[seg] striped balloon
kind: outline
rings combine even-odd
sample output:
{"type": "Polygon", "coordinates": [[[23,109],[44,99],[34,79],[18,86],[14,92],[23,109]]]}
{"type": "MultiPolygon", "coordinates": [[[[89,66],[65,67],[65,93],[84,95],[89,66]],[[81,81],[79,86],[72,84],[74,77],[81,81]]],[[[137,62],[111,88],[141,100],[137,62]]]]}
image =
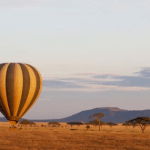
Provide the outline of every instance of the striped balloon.
{"type": "Polygon", "coordinates": [[[40,94],[42,87],[42,79],[40,73],[33,67],[31,65],[19,63],[3,63],[5,64],[0,64],[0,110],[2,113],[7,119],[11,124],[15,125],[21,118],[32,106],[36,101],[40,94]]]}

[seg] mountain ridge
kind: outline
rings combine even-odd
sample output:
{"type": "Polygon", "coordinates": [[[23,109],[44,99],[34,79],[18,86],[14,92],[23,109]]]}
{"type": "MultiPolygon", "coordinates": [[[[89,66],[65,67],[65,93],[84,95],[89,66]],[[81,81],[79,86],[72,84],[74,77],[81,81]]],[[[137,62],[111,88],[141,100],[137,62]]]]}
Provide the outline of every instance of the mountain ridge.
{"type": "MultiPolygon", "coordinates": [[[[38,122],[52,122],[50,121],[64,122],[79,121],[88,122],[90,121],[89,116],[90,116],[96,113],[103,113],[104,115],[104,116],[101,120],[105,122],[110,122],[121,123],[134,118],[139,117],[150,117],[150,109],[140,110],[129,110],[121,109],[117,107],[100,107],[91,109],[88,110],[84,110],[82,111],[67,117],[58,119],[30,119],[31,121],[38,122]]],[[[1,119],[0,117],[0,121],[7,121],[3,116],[1,119]]],[[[24,118],[20,119],[23,120],[23,119],[24,118]]]]}
{"type": "MultiPolygon", "coordinates": [[[[48,122],[52,121],[63,122],[80,121],[88,122],[90,121],[89,116],[90,116],[96,113],[104,113],[105,116],[102,119],[102,121],[106,122],[110,122],[121,123],[134,118],[139,117],[150,117],[150,111],[149,109],[141,110],[129,110],[121,109],[117,107],[97,107],[99,108],[95,108],[88,110],[84,110],[82,111],[67,117],[59,119],[51,119],[39,120],[44,122],[44,121],[48,122]]],[[[33,120],[34,122],[39,121],[37,120],[33,120]]]]}

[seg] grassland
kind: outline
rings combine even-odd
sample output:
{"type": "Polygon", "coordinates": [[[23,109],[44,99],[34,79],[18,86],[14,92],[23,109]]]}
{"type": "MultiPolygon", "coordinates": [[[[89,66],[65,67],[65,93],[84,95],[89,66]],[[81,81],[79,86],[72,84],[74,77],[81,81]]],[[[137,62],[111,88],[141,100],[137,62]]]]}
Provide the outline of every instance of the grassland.
{"type": "Polygon", "coordinates": [[[41,124],[45,124],[46,125],[47,123],[37,123],[39,127],[21,127],[23,128],[16,131],[10,131],[9,128],[9,123],[0,123],[0,150],[150,150],[150,127],[147,127],[144,134],[141,132],[140,128],[136,127],[133,129],[132,127],[128,128],[121,126],[121,125],[110,128],[109,126],[103,126],[101,130],[102,131],[98,131],[98,127],[91,126],[91,128],[87,131],[85,127],[87,127],[85,125],[81,126],[75,126],[71,127],[63,122],[61,127],[41,127],[41,124]],[[69,130],[71,129],[76,129],[74,130],[69,130]]]}

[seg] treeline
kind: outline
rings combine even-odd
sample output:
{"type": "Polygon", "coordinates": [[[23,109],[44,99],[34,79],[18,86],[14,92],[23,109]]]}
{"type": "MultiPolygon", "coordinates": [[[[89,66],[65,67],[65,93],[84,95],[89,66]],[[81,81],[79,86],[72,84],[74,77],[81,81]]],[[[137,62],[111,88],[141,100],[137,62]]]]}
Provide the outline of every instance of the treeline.
{"type": "MultiPolygon", "coordinates": [[[[131,127],[132,126],[133,128],[138,127],[140,127],[141,131],[144,132],[146,128],[146,127],[150,126],[150,118],[148,117],[139,117],[135,118],[131,120],[125,121],[127,122],[122,123],[122,126],[125,126],[127,129],[127,127],[131,127]]],[[[94,115],[88,117],[91,119],[92,119],[89,123],[85,123],[87,124],[86,129],[87,127],[87,131],[90,127],[90,125],[99,126],[99,132],[100,130],[103,125],[107,125],[111,127],[119,125],[117,123],[111,122],[106,123],[102,121],[101,120],[102,117],[104,117],[104,114],[102,113],[95,113],[97,114],[92,114],[94,115]]],[[[70,126],[77,125],[83,125],[83,123],[81,122],[69,122],[68,124],[72,125],[70,126]]]]}
{"type": "MultiPolygon", "coordinates": [[[[100,131],[103,125],[107,125],[110,126],[111,129],[113,126],[117,126],[119,124],[112,122],[105,122],[101,121],[101,117],[102,119],[105,115],[102,113],[97,113],[90,116],[88,117],[92,120],[87,123],[75,121],[73,122],[68,122],[67,124],[71,126],[72,127],[76,125],[77,126],[86,125],[86,129],[89,130],[91,126],[96,126],[94,127],[98,126],[99,127],[99,131],[100,131]]],[[[137,127],[141,127],[140,128],[143,133],[147,127],[150,126],[150,118],[148,117],[138,117],[136,118],[135,118],[131,120],[125,121],[127,122],[122,123],[122,126],[125,126],[127,128],[133,127],[133,128],[137,127]]],[[[20,125],[18,126],[31,126],[38,127],[38,125],[36,125],[36,123],[26,120],[24,120],[18,124],[20,125]]],[[[47,127],[45,126],[52,127],[61,127],[59,126],[63,127],[64,126],[57,122],[50,122],[46,125],[42,124],[41,127],[47,127]]]]}

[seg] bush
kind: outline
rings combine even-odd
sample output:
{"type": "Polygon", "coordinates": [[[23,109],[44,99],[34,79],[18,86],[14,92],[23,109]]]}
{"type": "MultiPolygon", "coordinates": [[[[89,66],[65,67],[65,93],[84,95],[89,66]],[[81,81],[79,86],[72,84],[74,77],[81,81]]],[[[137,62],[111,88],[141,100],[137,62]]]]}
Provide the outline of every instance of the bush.
{"type": "Polygon", "coordinates": [[[89,124],[88,126],[87,124],[86,129],[89,130],[90,128],[89,124]]]}
{"type": "Polygon", "coordinates": [[[77,126],[82,125],[84,124],[81,122],[68,122],[67,124],[71,125],[71,127],[74,125],[79,125],[77,126]]]}
{"type": "Polygon", "coordinates": [[[56,127],[59,127],[61,124],[57,122],[50,122],[49,121],[48,126],[56,127]]]}
{"type": "Polygon", "coordinates": [[[35,123],[27,120],[22,120],[24,121],[20,122],[20,125],[35,125],[35,123]]]}

